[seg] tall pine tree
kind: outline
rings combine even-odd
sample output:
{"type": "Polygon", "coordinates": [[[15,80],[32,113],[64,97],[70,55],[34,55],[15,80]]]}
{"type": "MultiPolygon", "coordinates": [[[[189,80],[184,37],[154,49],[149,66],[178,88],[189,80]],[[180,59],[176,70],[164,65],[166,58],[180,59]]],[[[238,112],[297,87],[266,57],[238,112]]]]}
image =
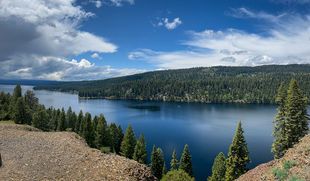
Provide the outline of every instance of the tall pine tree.
{"type": "Polygon", "coordinates": [[[83,121],[84,117],[82,110],[81,109],[78,115],[77,120],[75,125],[75,129],[74,129],[76,133],[81,134],[81,125],[83,121]]]}
{"type": "Polygon", "coordinates": [[[23,98],[22,97],[18,97],[15,104],[13,113],[13,117],[16,124],[25,124],[30,121],[28,120],[31,119],[29,113],[27,112],[27,108],[23,98]]]}
{"type": "Polygon", "coordinates": [[[177,159],[177,155],[175,150],[173,150],[171,162],[170,160],[170,170],[172,171],[173,170],[177,170],[178,168],[179,163],[177,159]]]}
{"type": "Polygon", "coordinates": [[[90,147],[94,147],[94,136],[95,138],[94,129],[92,123],[91,114],[87,112],[85,115],[85,117],[82,122],[81,127],[81,136],[85,139],[87,143],[90,147]]]}
{"type": "Polygon", "coordinates": [[[160,148],[156,148],[154,144],[151,155],[151,170],[154,176],[158,178],[159,179],[161,179],[163,175],[164,165],[164,157],[163,152],[160,148]]]}
{"type": "Polygon", "coordinates": [[[179,169],[182,169],[183,170],[191,176],[193,176],[192,164],[191,155],[189,150],[189,146],[186,144],[184,147],[182,155],[180,161],[179,169]]]}
{"type": "Polygon", "coordinates": [[[119,154],[120,150],[121,143],[123,138],[123,135],[122,130],[120,126],[118,128],[117,125],[115,123],[111,123],[109,127],[109,129],[111,137],[111,150],[116,153],[119,154]]]}
{"type": "Polygon", "coordinates": [[[290,148],[295,144],[299,142],[299,139],[306,135],[309,129],[308,125],[308,121],[309,119],[307,113],[307,101],[305,97],[303,95],[298,85],[296,80],[292,79],[294,80],[291,80],[287,94],[287,98],[285,106],[286,112],[286,120],[285,139],[287,143],[287,147],[290,148]]]}
{"type": "Polygon", "coordinates": [[[59,131],[65,131],[66,129],[66,114],[63,108],[62,108],[59,119],[59,121],[57,129],[59,131]]]}
{"type": "Polygon", "coordinates": [[[48,119],[48,115],[45,109],[41,107],[42,108],[40,108],[33,114],[32,125],[35,127],[44,131],[48,131],[49,130],[48,119]]]}
{"type": "Polygon", "coordinates": [[[146,163],[147,155],[146,145],[145,140],[143,135],[140,135],[139,139],[138,139],[134,150],[133,159],[140,163],[144,164],[146,163]]]}
{"type": "Polygon", "coordinates": [[[239,120],[237,127],[232,143],[229,148],[228,156],[226,164],[226,168],[225,179],[227,181],[231,181],[236,179],[247,171],[246,166],[250,161],[249,154],[247,146],[246,141],[243,134],[244,132],[242,128],[241,122],[239,120]]]}
{"type": "Polygon", "coordinates": [[[212,169],[212,174],[209,178],[208,176],[208,181],[225,181],[226,164],[226,159],[224,153],[220,152],[216,157],[213,164],[212,169]]]}
{"type": "Polygon", "coordinates": [[[109,134],[106,121],[103,115],[101,114],[98,119],[97,126],[95,132],[95,144],[97,148],[100,148],[104,146],[109,146],[109,134]]]}
{"type": "Polygon", "coordinates": [[[278,104],[277,114],[274,121],[274,127],[273,132],[274,140],[272,146],[272,151],[275,159],[281,158],[284,154],[287,148],[287,143],[285,139],[286,114],[285,105],[287,93],[286,85],[285,87],[284,83],[281,83],[280,87],[279,87],[275,102],[278,104]]]}
{"type": "Polygon", "coordinates": [[[133,157],[133,155],[136,143],[136,140],[134,132],[131,126],[132,125],[129,125],[126,130],[125,135],[121,144],[121,155],[122,155],[128,158],[132,159],[133,157]]]}

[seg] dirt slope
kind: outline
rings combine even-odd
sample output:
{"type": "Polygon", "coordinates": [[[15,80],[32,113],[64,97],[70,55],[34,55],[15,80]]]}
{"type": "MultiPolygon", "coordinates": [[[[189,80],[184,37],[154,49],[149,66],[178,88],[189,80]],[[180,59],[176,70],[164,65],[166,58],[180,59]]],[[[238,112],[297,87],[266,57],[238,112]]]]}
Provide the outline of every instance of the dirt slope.
{"type": "Polygon", "coordinates": [[[258,180],[267,181],[285,180],[294,181],[310,181],[310,135],[307,135],[297,144],[292,148],[287,151],[283,158],[266,163],[260,165],[253,169],[249,171],[238,179],[238,181],[260,181],[258,180]]]}
{"type": "Polygon", "coordinates": [[[0,124],[0,152],[2,156],[3,165],[0,169],[0,180],[83,180],[106,180],[110,181],[119,180],[123,181],[148,180],[155,180],[151,173],[149,168],[132,160],[127,159],[123,157],[112,154],[103,154],[98,150],[89,148],[86,144],[77,134],[69,132],[42,132],[33,128],[28,126],[9,124],[0,124]]]}

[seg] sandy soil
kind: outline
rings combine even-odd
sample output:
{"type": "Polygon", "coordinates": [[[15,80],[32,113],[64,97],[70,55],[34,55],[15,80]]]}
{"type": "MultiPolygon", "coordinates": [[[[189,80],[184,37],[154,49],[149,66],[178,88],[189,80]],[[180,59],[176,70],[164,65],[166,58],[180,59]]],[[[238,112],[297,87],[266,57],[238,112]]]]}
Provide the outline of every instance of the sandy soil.
{"type": "Polygon", "coordinates": [[[152,175],[149,168],[132,160],[127,159],[123,157],[112,154],[103,154],[98,150],[89,148],[84,141],[77,134],[70,132],[43,132],[29,126],[9,124],[0,124],[0,152],[2,156],[3,165],[0,169],[0,180],[83,180],[92,180],[90,181],[103,180],[113,181],[116,180],[124,181],[145,180],[157,180],[152,175]]]}

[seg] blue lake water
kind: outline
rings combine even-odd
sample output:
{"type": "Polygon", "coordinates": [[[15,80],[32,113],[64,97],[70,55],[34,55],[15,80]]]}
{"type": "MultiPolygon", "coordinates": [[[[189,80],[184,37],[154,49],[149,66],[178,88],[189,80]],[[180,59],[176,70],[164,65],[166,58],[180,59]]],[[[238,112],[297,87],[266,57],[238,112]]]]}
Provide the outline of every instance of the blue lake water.
{"type": "MultiPolygon", "coordinates": [[[[113,100],[95,99],[91,100],[79,99],[77,95],[66,93],[47,91],[34,91],[41,103],[48,107],[51,106],[58,108],[64,107],[66,109],[70,106],[76,111],[90,112],[93,116],[102,113],[104,114],[108,122],[114,122],[120,124],[124,131],[128,124],[132,124],[137,138],[142,132],[145,136],[149,155],[153,144],[162,148],[165,155],[166,165],[169,169],[170,160],[173,149],[176,149],[178,156],[181,154],[184,144],[188,144],[192,155],[193,169],[197,181],[205,180],[210,175],[214,157],[220,152],[227,153],[230,144],[238,121],[242,121],[246,139],[250,153],[251,161],[248,168],[252,168],[261,163],[267,162],[272,159],[271,148],[272,138],[272,121],[276,113],[276,107],[272,105],[219,104],[178,103],[139,101],[113,100]]],[[[0,91],[12,92],[14,87],[10,85],[0,85],[0,91]]],[[[30,86],[22,86],[23,91],[33,88],[30,86]]]]}

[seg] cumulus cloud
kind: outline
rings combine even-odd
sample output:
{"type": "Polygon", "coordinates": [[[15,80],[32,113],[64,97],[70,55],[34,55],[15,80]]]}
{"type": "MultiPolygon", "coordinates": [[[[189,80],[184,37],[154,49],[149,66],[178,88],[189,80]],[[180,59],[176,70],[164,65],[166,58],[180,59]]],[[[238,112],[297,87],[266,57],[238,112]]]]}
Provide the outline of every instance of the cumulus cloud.
{"type": "Polygon", "coordinates": [[[163,26],[169,30],[172,30],[178,27],[178,26],[182,24],[182,22],[179,17],[176,18],[171,21],[170,22],[168,18],[163,18],[162,20],[158,22],[157,26],[163,26]]]}
{"type": "Polygon", "coordinates": [[[137,59],[149,61],[154,64],[159,68],[169,69],[178,68],[183,68],[203,66],[225,65],[234,66],[244,65],[251,66],[266,64],[279,64],[302,63],[310,63],[310,16],[305,16],[295,15],[283,19],[274,25],[267,31],[267,35],[249,33],[241,30],[229,29],[222,31],[217,31],[208,29],[200,32],[189,31],[190,39],[182,43],[190,49],[170,52],[157,51],[146,49],[142,49],[129,53],[128,58],[131,59],[137,59]]]}
{"type": "Polygon", "coordinates": [[[9,1],[0,1],[0,62],[1,78],[19,78],[67,80],[84,79],[89,79],[93,78],[98,79],[119,75],[124,75],[131,73],[139,72],[141,70],[129,69],[123,69],[117,70],[107,66],[103,67],[96,66],[85,59],[78,61],[65,58],[79,55],[88,52],[93,53],[92,56],[96,58],[102,53],[112,53],[117,51],[117,46],[110,42],[106,39],[85,31],[81,31],[79,28],[82,22],[95,15],[85,11],[80,6],[76,5],[75,0],[11,0],[9,1]]]}

